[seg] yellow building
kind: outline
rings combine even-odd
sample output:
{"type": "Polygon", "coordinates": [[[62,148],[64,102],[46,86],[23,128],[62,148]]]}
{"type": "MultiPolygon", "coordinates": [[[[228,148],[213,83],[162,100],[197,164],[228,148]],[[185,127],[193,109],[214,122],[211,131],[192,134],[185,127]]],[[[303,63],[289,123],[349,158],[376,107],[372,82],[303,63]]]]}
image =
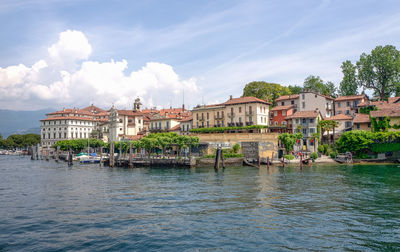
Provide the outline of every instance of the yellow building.
{"type": "Polygon", "coordinates": [[[389,123],[391,127],[389,130],[390,131],[399,131],[400,129],[398,129],[400,126],[400,107],[395,107],[391,108],[388,108],[380,109],[376,111],[370,111],[371,117],[377,118],[378,120],[382,120],[386,117],[388,117],[390,119],[389,123]]]}
{"type": "Polygon", "coordinates": [[[262,100],[252,96],[236,98],[232,98],[232,95],[229,100],[220,104],[197,106],[192,110],[193,118],[193,128],[222,127],[259,125],[263,125],[267,126],[269,123],[269,107],[271,104],[265,100],[262,100]]]}

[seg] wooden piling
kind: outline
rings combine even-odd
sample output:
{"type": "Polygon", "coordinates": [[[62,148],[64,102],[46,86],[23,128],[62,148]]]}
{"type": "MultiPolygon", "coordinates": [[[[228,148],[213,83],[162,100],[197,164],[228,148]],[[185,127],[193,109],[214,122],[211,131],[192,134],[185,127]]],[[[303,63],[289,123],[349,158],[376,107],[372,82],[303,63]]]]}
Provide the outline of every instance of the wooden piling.
{"type": "Polygon", "coordinates": [[[40,146],[38,143],[36,146],[36,160],[42,159],[42,156],[40,152],[40,146]]]}
{"type": "Polygon", "coordinates": [[[99,166],[101,166],[102,162],[103,151],[103,147],[100,147],[100,159],[99,166]]]}
{"type": "Polygon", "coordinates": [[[72,166],[73,164],[73,158],[71,148],[68,153],[68,159],[67,157],[68,162],[68,166],[72,166]]]}
{"type": "Polygon", "coordinates": [[[120,140],[119,143],[119,152],[117,165],[118,163],[121,167],[121,163],[122,161],[121,162],[122,158],[122,145],[120,140]]]}
{"type": "Polygon", "coordinates": [[[221,154],[220,152],[220,154],[222,162],[222,166],[224,170],[225,168],[225,162],[222,149],[220,149],[221,154]]]}
{"type": "Polygon", "coordinates": [[[214,168],[217,170],[219,169],[219,165],[220,153],[220,148],[218,148],[216,152],[216,156],[214,168]]]}
{"type": "Polygon", "coordinates": [[[132,143],[130,140],[129,145],[129,167],[132,168],[133,168],[133,154],[132,143]]]}
{"type": "Polygon", "coordinates": [[[302,164],[303,166],[302,159],[302,153],[300,153],[300,169],[302,169],[302,164]]]}
{"type": "Polygon", "coordinates": [[[61,146],[57,146],[56,152],[55,155],[55,161],[58,162],[59,161],[60,147],[61,146]]]}
{"type": "Polygon", "coordinates": [[[110,167],[114,167],[114,142],[111,142],[110,145],[110,150],[109,165],[110,167]]]}
{"type": "Polygon", "coordinates": [[[270,162],[269,164],[270,161],[268,156],[267,158],[267,169],[269,169],[269,168],[270,162]]]}
{"type": "Polygon", "coordinates": [[[285,160],[284,155],[282,158],[283,162],[282,160],[283,166],[284,168],[285,166],[285,160]]]}
{"type": "Polygon", "coordinates": [[[257,165],[258,163],[258,168],[262,167],[261,166],[261,161],[260,156],[258,156],[257,165]]]}
{"type": "Polygon", "coordinates": [[[47,148],[46,153],[46,161],[49,161],[49,152],[50,152],[49,148],[47,148]]]}

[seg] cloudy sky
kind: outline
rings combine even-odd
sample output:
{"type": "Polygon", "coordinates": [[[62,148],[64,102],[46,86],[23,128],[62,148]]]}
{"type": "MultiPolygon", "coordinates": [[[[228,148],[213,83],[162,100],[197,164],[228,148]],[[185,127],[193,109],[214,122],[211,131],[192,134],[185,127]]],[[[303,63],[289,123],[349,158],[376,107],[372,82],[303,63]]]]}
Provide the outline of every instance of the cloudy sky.
{"type": "Polygon", "coordinates": [[[203,102],[210,103],[225,101],[230,95],[241,96],[244,85],[250,81],[259,80],[284,84],[301,84],[309,74],[317,75],[338,85],[342,77],[339,64],[346,59],[356,61],[361,53],[371,51],[375,46],[391,44],[400,49],[400,2],[396,0],[323,1],[319,0],[266,1],[217,1],[159,1],[31,0],[22,1],[2,0],[0,6],[0,109],[33,110],[44,108],[83,107],[91,103],[106,108],[114,104],[121,108],[131,108],[134,98],[141,97],[146,107],[155,106],[164,107],[181,106],[184,92],[185,104],[190,107],[203,102]]]}

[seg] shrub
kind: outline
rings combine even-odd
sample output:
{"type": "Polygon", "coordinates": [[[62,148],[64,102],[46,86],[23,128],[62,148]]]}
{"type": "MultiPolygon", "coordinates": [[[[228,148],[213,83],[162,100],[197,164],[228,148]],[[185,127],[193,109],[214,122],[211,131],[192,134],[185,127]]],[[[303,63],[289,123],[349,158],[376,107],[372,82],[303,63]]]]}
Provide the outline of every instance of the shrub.
{"type": "Polygon", "coordinates": [[[327,154],[329,150],[329,145],[327,144],[323,144],[324,151],[323,152],[324,155],[328,155],[327,154]]]}
{"type": "Polygon", "coordinates": [[[336,158],[337,157],[337,153],[335,152],[331,152],[330,155],[331,158],[336,158]]]}
{"type": "Polygon", "coordinates": [[[237,142],[232,148],[234,153],[238,153],[240,149],[240,146],[237,142]]]}
{"type": "Polygon", "coordinates": [[[190,132],[195,133],[224,133],[225,131],[244,130],[248,130],[259,129],[268,128],[268,126],[260,125],[250,125],[252,126],[247,126],[229,127],[219,127],[203,128],[199,128],[191,129],[190,132]]]}
{"type": "Polygon", "coordinates": [[[323,145],[319,145],[318,148],[318,152],[323,153],[324,153],[324,146],[323,145]]]}
{"type": "Polygon", "coordinates": [[[318,154],[315,152],[313,152],[313,154],[312,152],[310,156],[313,161],[314,161],[318,158],[318,154]]]}
{"type": "Polygon", "coordinates": [[[290,154],[286,155],[284,155],[284,158],[288,160],[293,160],[294,159],[294,155],[290,154]]]}

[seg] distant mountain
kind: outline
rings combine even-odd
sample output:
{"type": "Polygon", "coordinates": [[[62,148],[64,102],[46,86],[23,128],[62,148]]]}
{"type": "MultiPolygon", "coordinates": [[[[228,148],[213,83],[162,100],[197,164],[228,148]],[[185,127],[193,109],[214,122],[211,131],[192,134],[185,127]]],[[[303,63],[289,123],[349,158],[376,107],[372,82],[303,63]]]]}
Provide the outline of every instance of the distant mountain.
{"type": "Polygon", "coordinates": [[[46,114],[55,111],[54,109],[42,109],[44,110],[30,111],[22,111],[4,110],[0,110],[0,132],[3,136],[5,138],[12,134],[20,134],[33,133],[40,134],[40,120],[46,118],[46,114]]]}

